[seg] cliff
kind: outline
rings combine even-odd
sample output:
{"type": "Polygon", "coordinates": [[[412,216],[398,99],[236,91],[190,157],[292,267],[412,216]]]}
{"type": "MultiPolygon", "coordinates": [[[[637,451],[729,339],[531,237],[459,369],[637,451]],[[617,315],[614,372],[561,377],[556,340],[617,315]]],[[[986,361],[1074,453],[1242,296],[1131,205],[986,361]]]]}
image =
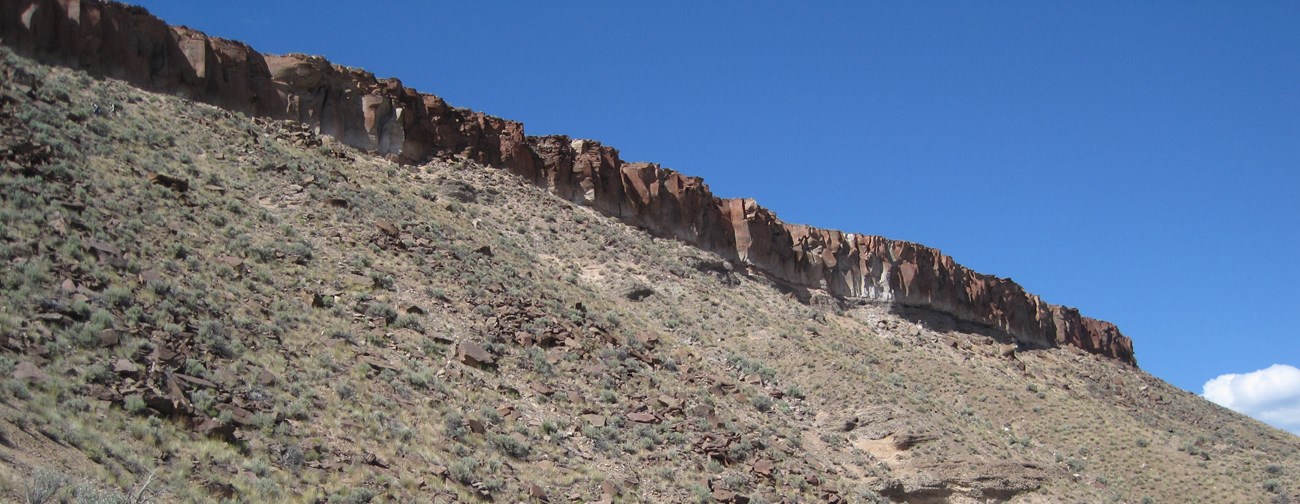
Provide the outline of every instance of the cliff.
{"type": "Polygon", "coordinates": [[[503,168],[566,199],[589,206],[661,236],[674,238],[754,267],[775,280],[794,287],[823,290],[835,296],[881,300],[940,311],[960,320],[999,328],[1027,347],[1043,348],[1067,345],[1135,365],[1131,340],[1110,323],[1082,316],[1076,309],[1049,304],[1012,281],[971,271],[937,250],[910,242],[784,223],[751,199],[725,199],[714,196],[703,181],[653,164],[623,162],[616,149],[592,141],[556,136],[529,137],[519,123],[448,105],[443,99],[405,87],[398,79],[380,79],[367,72],[331,64],[322,58],[300,55],[262,55],[243,43],[214,38],[184,27],[170,27],[141,8],[97,0],[3,0],[0,27],[3,43],[26,55],[252,115],[299,121],[346,144],[412,164],[436,157],[455,156],[503,168]]]}

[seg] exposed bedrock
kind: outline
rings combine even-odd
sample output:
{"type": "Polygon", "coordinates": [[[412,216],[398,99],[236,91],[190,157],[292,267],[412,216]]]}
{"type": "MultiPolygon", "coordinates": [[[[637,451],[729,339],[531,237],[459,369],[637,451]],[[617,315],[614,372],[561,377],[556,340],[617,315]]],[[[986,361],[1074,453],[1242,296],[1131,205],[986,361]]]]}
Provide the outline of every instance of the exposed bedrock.
{"type": "Polygon", "coordinates": [[[780,222],[774,213],[747,199],[725,199],[714,196],[703,181],[654,164],[624,162],[615,149],[590,140],[576,140],[561,136],[526,137],[523,124],[448,105],[443,99],[405,87],[396,79],[379,79],[369,72],[335,65],[319,57],[300,55],[264,56],[242,43],[207,36],[185,27],[171,27],[139,7],[97,0],[3,0],[0,38],[19,53],[251,115],[302,122],[349,145],[412,164],[436,157],[460,157],[509,170],[565,199],[588,206],[659,235],[681,240],[756,268],[777,281],[846,298],[866,298],[937,310],[965,321],[999,328],[1026,346],[1040,348],[1068,345],[1135,365],[1131,340],[1110,323],[1081,316],[1076,309],[1048,304],[1010,280],[971,271],[935,249],[909,242],[780,222]]]}

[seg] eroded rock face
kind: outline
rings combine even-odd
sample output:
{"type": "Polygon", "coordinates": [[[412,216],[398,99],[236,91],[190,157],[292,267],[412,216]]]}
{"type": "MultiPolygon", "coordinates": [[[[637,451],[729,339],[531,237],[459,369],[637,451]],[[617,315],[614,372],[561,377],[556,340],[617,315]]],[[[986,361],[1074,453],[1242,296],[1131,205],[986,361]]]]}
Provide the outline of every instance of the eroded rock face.
{"type": "Polygon", "coordinates": [[[31,0],[4,2],[0,21],[5,43],[18,51],[48,61],[127,81],[142,87],[168,92],[248,114],[269,115],[279,108],[266,63],[261,55],[243,43],[213,38],[185,27],[171,27],[139,7],[88,0],[31,0]]]}
{"type": "Polygon", "coordinates": [[[617,150],[590,140],[575,140],[562,136],[527,137],[520,123],[450,106],[443,99],[408,88],[395,79],[378,79],[368,72],[332,64],[322,58],[302,55],[265,56],[240,43],[207,36],[184,27],[170,27],[141,8],[97,0],[9,0],[0,7],[0,37],[18,52],[247,114],[298,121],[351,146],[389,156],[405,163],[419,163],[434,157],[458,157],[506,169],[570,201],[589,206],[661,236],[675,238],[755,268],[775,281],[798,288],[823,290],[835,296],[881,300],[941,311],[961,320],[996,327],[1026,346],[1041,348],[1068,345],[1135,365],[1131,341],[1112,324],[1082,316],[1076,309],[1048,304],[1010,280],[972,272],[937,250],[914,243],[785,223],[750,199],[720,199],[701,180],[652,164],[621,161],[617,150]]]}

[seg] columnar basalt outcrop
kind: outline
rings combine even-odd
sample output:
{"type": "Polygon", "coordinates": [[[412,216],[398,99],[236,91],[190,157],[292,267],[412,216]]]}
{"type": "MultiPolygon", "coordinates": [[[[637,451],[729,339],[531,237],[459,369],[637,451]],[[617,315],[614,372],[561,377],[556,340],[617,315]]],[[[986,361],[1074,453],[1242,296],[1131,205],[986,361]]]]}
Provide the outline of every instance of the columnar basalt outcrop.
{"type": "Polygon", "coordinates": [[[420,163],[435,157],[457,157],[503,168],[568,200],[588,206],[659,235],[684,241],[750,266],[780,283],[848,298],[866,298],[937,310],[960,320],[995,327],[1029,347],[1071,346],[1135,365],[1131,341],[1112,324],[1082,316],[1076,309],[1048,304],[1010,280],[973,272],[937,250],[910,242],[784,223],[751,199],[716,198],[703,181],[651,163],[631,163],[621,160],[617,150],[594,141],[555,136],[528,137],[520,123],[449,105],[440,98],[405,87],[397,79],[379,79],[365,71],[334,65],[322,58],[302,55],[263,56],[244,44],[211,37],[184,27],[170,27],[141,8],[97,0],[3,0],[0,23],[4,43],[27,55],[251,115],[298,121],[347,144],[407,163],[420,163]]]}

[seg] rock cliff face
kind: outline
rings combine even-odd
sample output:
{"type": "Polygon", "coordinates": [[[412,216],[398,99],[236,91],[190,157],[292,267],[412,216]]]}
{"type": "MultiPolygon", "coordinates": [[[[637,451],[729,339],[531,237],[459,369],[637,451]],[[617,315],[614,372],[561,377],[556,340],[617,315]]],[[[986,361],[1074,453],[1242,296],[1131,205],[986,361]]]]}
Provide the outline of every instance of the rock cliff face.
{"type": "Polygon", "coordinates": [[[793,287],[824,290],[835,296],[881,300],[944,312],[958,319],[999,328],[1026,346],[1041,348],[1068,345],[1135,365],[1131,341],[1112,324],[1082,316],[1076,309],[1048,304],[1010,280],[973,272],[934,249],[907,242],[785,223],[750,199],[724,199],[714,196],[700,178],[687,176],[654,164],[623,162],[617,150],[592,141],[556,136],[528,137],[519,123],[448,105],[440,98],[405,87],[397,79],[379,79],[367,72],[335,65],[319,57],[262,55],[241,43],[211,37],[184,27],[170,27],[141,8],[97,0],[3,0],[0,38],[20,53],[251,115],[299,121],[352,146],[414,164],[435,157],[460,157],[505,169],[574,202],[591,207],[662,236],[675,238],[751,266],[774,280],[793,287]]]}

